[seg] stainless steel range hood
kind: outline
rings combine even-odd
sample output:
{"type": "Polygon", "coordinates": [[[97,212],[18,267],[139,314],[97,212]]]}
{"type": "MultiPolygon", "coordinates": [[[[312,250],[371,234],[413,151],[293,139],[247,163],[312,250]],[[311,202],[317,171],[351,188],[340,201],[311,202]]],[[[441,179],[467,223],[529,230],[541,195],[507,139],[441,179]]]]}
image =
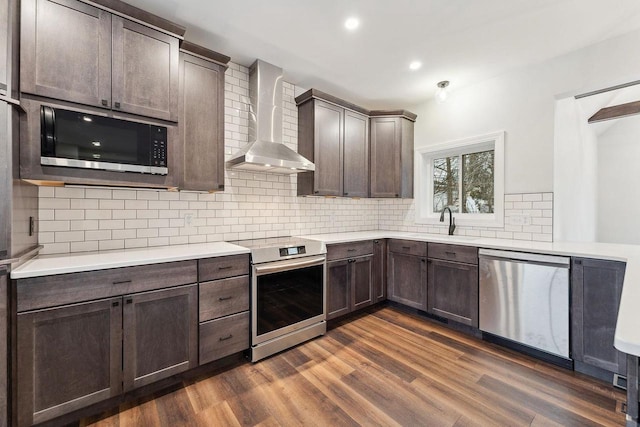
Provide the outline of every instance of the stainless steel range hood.
{"type": "Polygon", "coordinates": [[[282,109],[282,69],[260,60],[256,60],[250,69],[249,87],[251,104],[249,114],[249,143],[235,154],[226,163],[228,169],[235,169],[284,174],[289,174],[315,170],[314,164],[293,150],[283,144],[282,131],[283,116],[282,109]]]}

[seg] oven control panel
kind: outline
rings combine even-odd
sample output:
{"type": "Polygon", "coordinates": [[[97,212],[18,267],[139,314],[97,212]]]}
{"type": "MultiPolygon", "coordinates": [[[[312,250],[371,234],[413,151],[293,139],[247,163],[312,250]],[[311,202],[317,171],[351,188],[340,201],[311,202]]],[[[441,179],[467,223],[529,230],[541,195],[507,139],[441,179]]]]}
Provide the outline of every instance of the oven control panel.
{"type": "Polygon", "coordinates": [[[306,249],[304,245],[302,246],[297,246],[291,247],[279,248],[280,256],[283,257],[288,256],[301,255],[306,253],[306,249]]]}

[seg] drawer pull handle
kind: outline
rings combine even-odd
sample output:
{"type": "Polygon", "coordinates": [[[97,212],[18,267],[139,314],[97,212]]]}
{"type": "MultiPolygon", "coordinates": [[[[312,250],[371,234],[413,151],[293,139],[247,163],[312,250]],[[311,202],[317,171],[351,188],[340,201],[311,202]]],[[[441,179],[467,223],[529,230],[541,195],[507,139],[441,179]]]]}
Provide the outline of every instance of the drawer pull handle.
{"type": "Polygon", "coordinates": [[[115,281],[111,283],[114,285],[130,283],[133,281],[131,280],[125,280],[121,281],[115,281]]]}
{"type": "Polygon", "coordinates": [[[454,256],[454,257],[456,256],[456,252],[454,252],[446,251],[445,254],[449,256],[454,256]]]}
{"type": "Polygon", "coordinates": [[[221,266],[223,267],[218,267],[219,270],[227,270],[232,268],[232,266],[221,266]]]}
{"type": "Polygon", "coordinates": [[[347,249],[347,252],[354,252],[357,250],[355,249],[347,249]]]}
{"type": "Polygon", "coordinates": [[[409,246],[403,246],[402,249],[406,250],[410,250],[412,248],[409,246]]]}
{"type": "Polygon", "coordinates": [[[227,335],[229,336],[221,337],[220,336],[219,341],[223,341],[231,339],[234,336],[231,334],[227,335]]]}
{"type": "Polygon", "coordinates": [[[119,306],[119,302],[115,301],[117,302],[113,302],[112,305],[114,307],[115,307],[119,306]]]}
{"type": "Polygon", "coordinates": [[[228,296],[226,297],[219,297],[219,301],[224,301],[229,300],[233,298],[232,296],[228,296]]]}
{"type": "Polygon", "coordinates": [[[132,299],[130,298],[131,299],[127,299],[126,302],[128,304],[132,304],[132,299]]]}

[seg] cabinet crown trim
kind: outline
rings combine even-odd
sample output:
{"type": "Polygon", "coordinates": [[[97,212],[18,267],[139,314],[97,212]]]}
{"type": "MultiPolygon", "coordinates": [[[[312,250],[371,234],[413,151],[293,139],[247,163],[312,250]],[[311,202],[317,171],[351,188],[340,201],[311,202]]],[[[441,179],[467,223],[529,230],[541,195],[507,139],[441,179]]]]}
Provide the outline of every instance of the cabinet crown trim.
{"type": "Polygon", "coordinates": [[[153,27],[157,29],[175,36],[182,40],[186,31],[185,27],[136,7],[123,2],[119,0],[80,0],[86,3],[95,6],[99,8],[121,16],[125,18],[133,20],[145,25],[153,27]]]}
{"type": "Polygon", "coordinates": [[[369,115],[370,111],[364,108],[339,98],[316,89],[311,89],[306,92],[302,94],[295,98],[296,105],[299,106],[313,99],[319,99],[336,105],[365,115],[369,115]]]}
{"type": "Polygon", "coordinates": [[[195,44],[191,42],[185,40],[181,42],[180,50],[184,53],[200,57],[200,58],[213,61],[225,67],[225,68],[229,66],[227,65],[231,59],[230,57],[201,46],[195,44]]]}

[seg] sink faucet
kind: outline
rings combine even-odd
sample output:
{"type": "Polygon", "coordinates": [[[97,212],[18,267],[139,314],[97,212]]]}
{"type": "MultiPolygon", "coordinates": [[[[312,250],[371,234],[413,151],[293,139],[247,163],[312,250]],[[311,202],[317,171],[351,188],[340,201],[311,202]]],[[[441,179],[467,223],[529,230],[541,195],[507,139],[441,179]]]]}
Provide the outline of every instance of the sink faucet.
{"type": "Polygon", "coordinates": [[[456,227],[455,222],[455,217],[454,219],[451,209],[448,207],[446,207],[442,210],[439,221],[444,223],[444,215],[446,210],[450,211],[449,212],[449,225],[448,234],[452,236],[456,227]]]}

